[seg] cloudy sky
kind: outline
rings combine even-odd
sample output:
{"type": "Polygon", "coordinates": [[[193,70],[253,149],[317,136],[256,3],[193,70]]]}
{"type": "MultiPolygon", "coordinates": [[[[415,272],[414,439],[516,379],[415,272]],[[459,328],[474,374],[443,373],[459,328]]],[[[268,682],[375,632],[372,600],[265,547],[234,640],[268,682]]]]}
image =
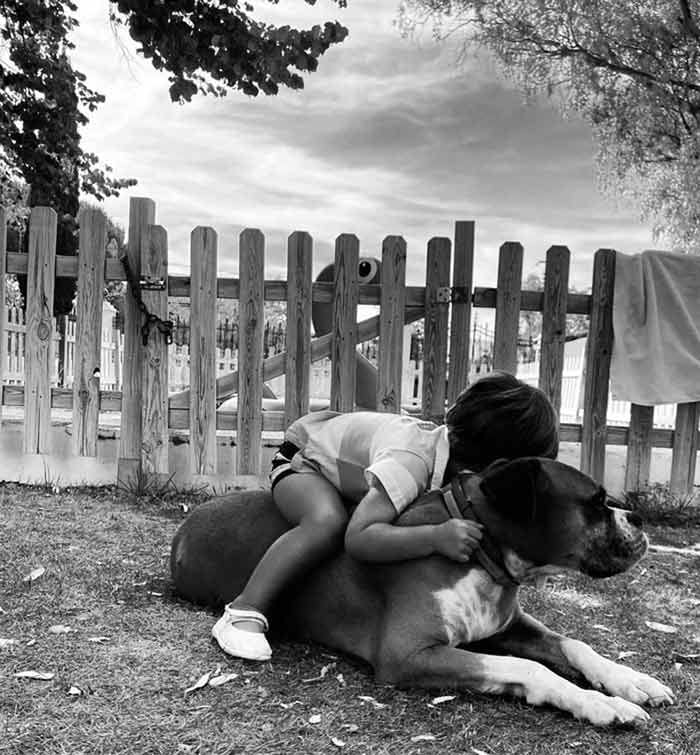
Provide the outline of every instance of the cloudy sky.
{"type": "Polygon", "coordinates": [[[80,0],[74,64],[88,76],[88,83],[108,97],[84,132],[84,145],[113,167],[117,176],[138,178],[138,186],[105,204],[108,213],[126,228],[130,195],[155,199],[158,222],[168,230],[171,272],[184,272],[188,268],[190,231],[197,225],[211,225],[219,233],[219,268],[222,274],[237,273],[238,235],[243,227],[259,227],[266,236],[266,277],[283,277],[287,234],[305,229],[314,237],[315,271],[332,260],[334,238],[342,232],[357,234],[363,255],[379,255],[385,235],[403,234],[408,244],[407,279],[414,285],[425,279],[425,244],[431,236],[452,236],[455,220],[476,220],[476,283],[494,286],[498,246],[505,241],[520,241],[525,247],[524,273],[544,269],[536,265],[551,244],[566,244],[572,252],[572,283],[578,287],[590,284],[592,253],[601,246],[632,253],[651,245],[650,230],[639,223],[635,209],[616,207],[597,192],[591,135],[584,123],[563,120],[548,104],[524,105],[486,60],[470,60],[459,68],[454,47],[434,43],[428,30],[417,39],[402,39],[394,25],[399,0],[351,0],[345,11],[325,0],[312,9],[299,0],[282,0],[278,6],[256,3],[268,20],[300,26],[337,18],[350,28],[348,40],[330,50],[300,92],[282,91],[278,96],[251,98],[235,92],[225,98],[199,97],[183,107],[169,102],[167,75],[155,72],[123,30],[117,39],[109,25],[106,0],[80,0]]]}

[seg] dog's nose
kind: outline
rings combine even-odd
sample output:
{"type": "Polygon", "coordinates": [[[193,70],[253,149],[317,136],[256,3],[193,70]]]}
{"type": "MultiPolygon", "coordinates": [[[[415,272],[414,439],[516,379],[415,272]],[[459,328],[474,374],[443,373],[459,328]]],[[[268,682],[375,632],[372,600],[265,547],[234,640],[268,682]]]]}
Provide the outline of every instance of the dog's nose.
{"type": "Polygon", "coordinates": [[[637,513],[629,510],[626,514],[627,521],[634,527],[641,529],[643,525],[643,520],[641,516],[637,513]]]}

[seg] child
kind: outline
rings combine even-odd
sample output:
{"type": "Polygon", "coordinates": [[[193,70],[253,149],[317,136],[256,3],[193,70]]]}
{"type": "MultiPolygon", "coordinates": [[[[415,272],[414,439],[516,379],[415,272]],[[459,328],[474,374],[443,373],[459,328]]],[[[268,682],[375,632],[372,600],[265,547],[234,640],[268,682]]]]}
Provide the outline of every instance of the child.
{"type": "Polygon", "coordinates": [[[461,470],[479,471],[497,459],[534,455],[555,458],[558,451],[558,422],[554,409],[543,393],[504,373],[494,373],[474,383],[460,394],[448,413],[445,427],[402,415],[365,411],[343,414],[323,410],[303,416],[288,427],[284,441],[272,462],[271,481],[274,502],[292,527],[271,545],[249,579],[243,592],[226,606],[224,614],[216,623],[211,632],[226,654],[253,660],[269,660],[272,651],[265,637],[268,625],[264,614],[285,586],[342,547],[343,539],[349,555],[368,562],[396,561],[438,554],[467,563],[481,536],[481,525],[470,521],[451,519],[439,525],[402,527],[392,524],[399,513],[425,490],[442,486],[461,470]],[[349,517],[347,504],[358,504],[349,517]]]}

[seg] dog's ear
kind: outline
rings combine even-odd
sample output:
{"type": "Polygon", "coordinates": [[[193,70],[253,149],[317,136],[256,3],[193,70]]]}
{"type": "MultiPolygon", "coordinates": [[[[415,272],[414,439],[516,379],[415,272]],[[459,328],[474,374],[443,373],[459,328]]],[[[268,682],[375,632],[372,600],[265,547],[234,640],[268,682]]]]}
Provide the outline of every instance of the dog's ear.
{"type": "Polygon", "coordinates": [[[525,523],[534,521],[537,513],[537,492],[541,469],[541,462],[538,458],[531,457],[512,460],[499,460],[493,463],[483,471],[480,488],[492,506],[510,520],[525,523]]]}

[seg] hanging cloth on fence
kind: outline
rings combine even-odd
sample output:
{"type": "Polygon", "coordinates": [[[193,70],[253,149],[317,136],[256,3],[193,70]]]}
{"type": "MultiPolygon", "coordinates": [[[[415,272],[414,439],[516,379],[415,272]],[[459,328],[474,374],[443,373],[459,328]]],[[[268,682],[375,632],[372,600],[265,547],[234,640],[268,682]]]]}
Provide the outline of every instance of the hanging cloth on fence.
{"type": "Polygon", "coordinates": [[[614,339],[611,368],[611,389],[614,398],[644,405],[666,404],[700,401],[700,257],[660,251],[647,251],[636,255],[616,254],[613,318],[614,339]]]}

